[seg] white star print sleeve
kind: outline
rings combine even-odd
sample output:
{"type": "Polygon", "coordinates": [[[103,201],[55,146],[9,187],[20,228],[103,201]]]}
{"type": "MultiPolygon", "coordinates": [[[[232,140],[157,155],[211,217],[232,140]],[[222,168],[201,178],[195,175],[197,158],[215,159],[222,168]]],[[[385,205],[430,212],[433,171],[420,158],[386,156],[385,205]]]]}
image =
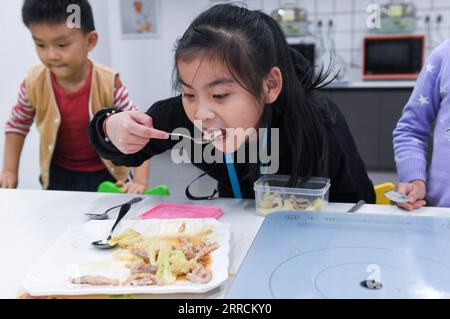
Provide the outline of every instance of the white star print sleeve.
{"type": "Polygon", "coordinates": [[[413,92],[393,133],[393,139],[395,158],[398,173],[401,182],[409,182],[416,179],[426,181],[427,159],[428,142],[430,142],[432,126],[440,109],[441,93],[442,89],[441,84],[441,71],[443,66],[448,58],[447,47],[440,46],[432,53],[420,74],[413,92]]]}

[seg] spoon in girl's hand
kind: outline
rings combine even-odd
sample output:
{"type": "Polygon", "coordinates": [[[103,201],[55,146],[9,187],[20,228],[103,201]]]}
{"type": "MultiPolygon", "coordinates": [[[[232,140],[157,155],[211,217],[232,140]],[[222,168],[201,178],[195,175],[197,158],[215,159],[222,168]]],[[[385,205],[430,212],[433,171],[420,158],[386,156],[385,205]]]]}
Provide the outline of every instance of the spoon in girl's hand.
{"type": "Polygon", "coordinates": [[[180,137],[187,138],[193,141],[198,144],[208,144],[212,142],[218,138],[223,136],[224,135],[221,129],[215,128],[210,128],[203,132],[202,137],[198,137],[194,138],[190,136],[182,134],[176,133],[167,133],[171,136],[175,136],[180,137]]]}

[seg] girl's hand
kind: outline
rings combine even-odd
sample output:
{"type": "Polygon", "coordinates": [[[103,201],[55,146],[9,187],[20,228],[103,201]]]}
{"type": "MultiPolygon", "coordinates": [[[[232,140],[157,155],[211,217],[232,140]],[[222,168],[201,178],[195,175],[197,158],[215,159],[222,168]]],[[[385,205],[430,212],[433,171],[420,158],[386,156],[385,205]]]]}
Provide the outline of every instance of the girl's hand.
{"type": "Polygon", "coordinates": [[[18,181],[18,177],[16,173],[8,171],[4,171],[0,176],[0,188],[6,188],[10,189],[17,188],[18,181]]]}
{"type": "Polygon", "coordinates": [[[426,195],[426,186],[424,181],[420,180],[416,180],[409,183],[399,183],[396,188],[396,191],[409,197],[410,201],[409,203],[397,203],[398,206],[407,210],[412,211],[416,209],[422,208],[426,203],[424,199],[426,195]]]}
{"type": "Polygon", "coordinates": [[[133,182],[133,181],[125,183],[118,181],[115,186],[122,187],[121,192],[121,193],[132,194],[143,194],[147,188],[147,186],[141,183],[137,182],[133,182]]]}
{"type": "Polygon", "coordinates": [[[104,131],[113,144],[120,151],[125,154],[133,154],[138,152],[144,148],[149,142],[151,138],[160,139],[168,139],[169,135],[165,132],[153,128],[152,118],[140,111],[128,111],[115,114],[107,118],[104,123],[104,131]]]}

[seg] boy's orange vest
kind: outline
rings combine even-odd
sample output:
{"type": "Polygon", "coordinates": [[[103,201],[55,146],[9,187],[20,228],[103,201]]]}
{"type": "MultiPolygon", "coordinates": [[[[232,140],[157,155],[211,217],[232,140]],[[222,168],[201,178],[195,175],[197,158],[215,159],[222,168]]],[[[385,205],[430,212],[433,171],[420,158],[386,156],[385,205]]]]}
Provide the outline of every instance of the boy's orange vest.
{"type": "MultiPolygon", "coordinates": [[[[51,78],[49,69],[42,65],[31,68],[25,81],[26,92],[31,105],[35,108],[36,112],[35,120],[37,128],[40,133],[40,170],[43,189],[47,189],[49,185],[49,179],[50,167],[56,142],[57,135],[61,120],[53,89],[51,82],[51,78]]],[[[104,108],[111,108],[114,104],[114,97],[115,81],[117,72],[93,62],[91,91],[90,92],[89,111],[91,119],[100,110],[104,108]]],[[[114,166],[110,161],[102,159],[106,167],[113,176],[119,181],[126,181],[130,172],[130,168],[114,166]]]]}

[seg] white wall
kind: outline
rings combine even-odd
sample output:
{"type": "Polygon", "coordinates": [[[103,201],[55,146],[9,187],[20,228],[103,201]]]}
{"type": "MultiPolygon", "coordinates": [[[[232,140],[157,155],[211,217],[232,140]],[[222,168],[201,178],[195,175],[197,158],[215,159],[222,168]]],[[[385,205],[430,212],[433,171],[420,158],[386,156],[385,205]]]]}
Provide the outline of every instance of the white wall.
{"type": "Polygon", "coordinates": [[[110,31],[110,17],[108,14],[108,9],[110,0],[91,0],[90,2],[93,10],[94,18],[96,26],[96,29],[99,34],[99,41],[98,45],[91,55],[90,58],[100,63],[107,65],[111,65],[111,54],[110,31]]]}
{"type": "Polygon", "coordinates": [[[109,1],[109,13],[110,21],[119,21],[119,23],[110,23],[111,56],[112,66],[121,73],[122,80],[127,86],[133,100],[142,110],[146,110],[157,100],[169,97],[172,93],[171,82],[171,74],[174,63],[173,56],[173,50],[176,39],[181,36],[193,18],[208,6],[209,0],[193,0],[189,1],[171,0],[163,0],[161,3],[160,36],[156,38],[142,39],[123,39],[121,33],[119,1],[109,1]]]}
{"type": "MultiPolygon", "coordinates": [[[[0,13],[0,34],[2,39],[2,44],[0,47],[0,68],[3,74],[0,78],[0,128],[3,130],[10,113],[12,105],[16,103],[19,86],[25,75],[28,68],[39,61],[35,53],[34,46],[30,35],[27,29],[23,26],[21,18],[21,9],[22,1],[3,1],[0,13]]],[[[20,187],[27,188],[39,188],[38,177],[39,164],[38,161],[38,135],[34,127],[27,139],[22,156],[20,173],[19,178],[20,187]]],[[[3,166],[4,146],[4,134],[0,134],[0,159],[3,166]]]]}

